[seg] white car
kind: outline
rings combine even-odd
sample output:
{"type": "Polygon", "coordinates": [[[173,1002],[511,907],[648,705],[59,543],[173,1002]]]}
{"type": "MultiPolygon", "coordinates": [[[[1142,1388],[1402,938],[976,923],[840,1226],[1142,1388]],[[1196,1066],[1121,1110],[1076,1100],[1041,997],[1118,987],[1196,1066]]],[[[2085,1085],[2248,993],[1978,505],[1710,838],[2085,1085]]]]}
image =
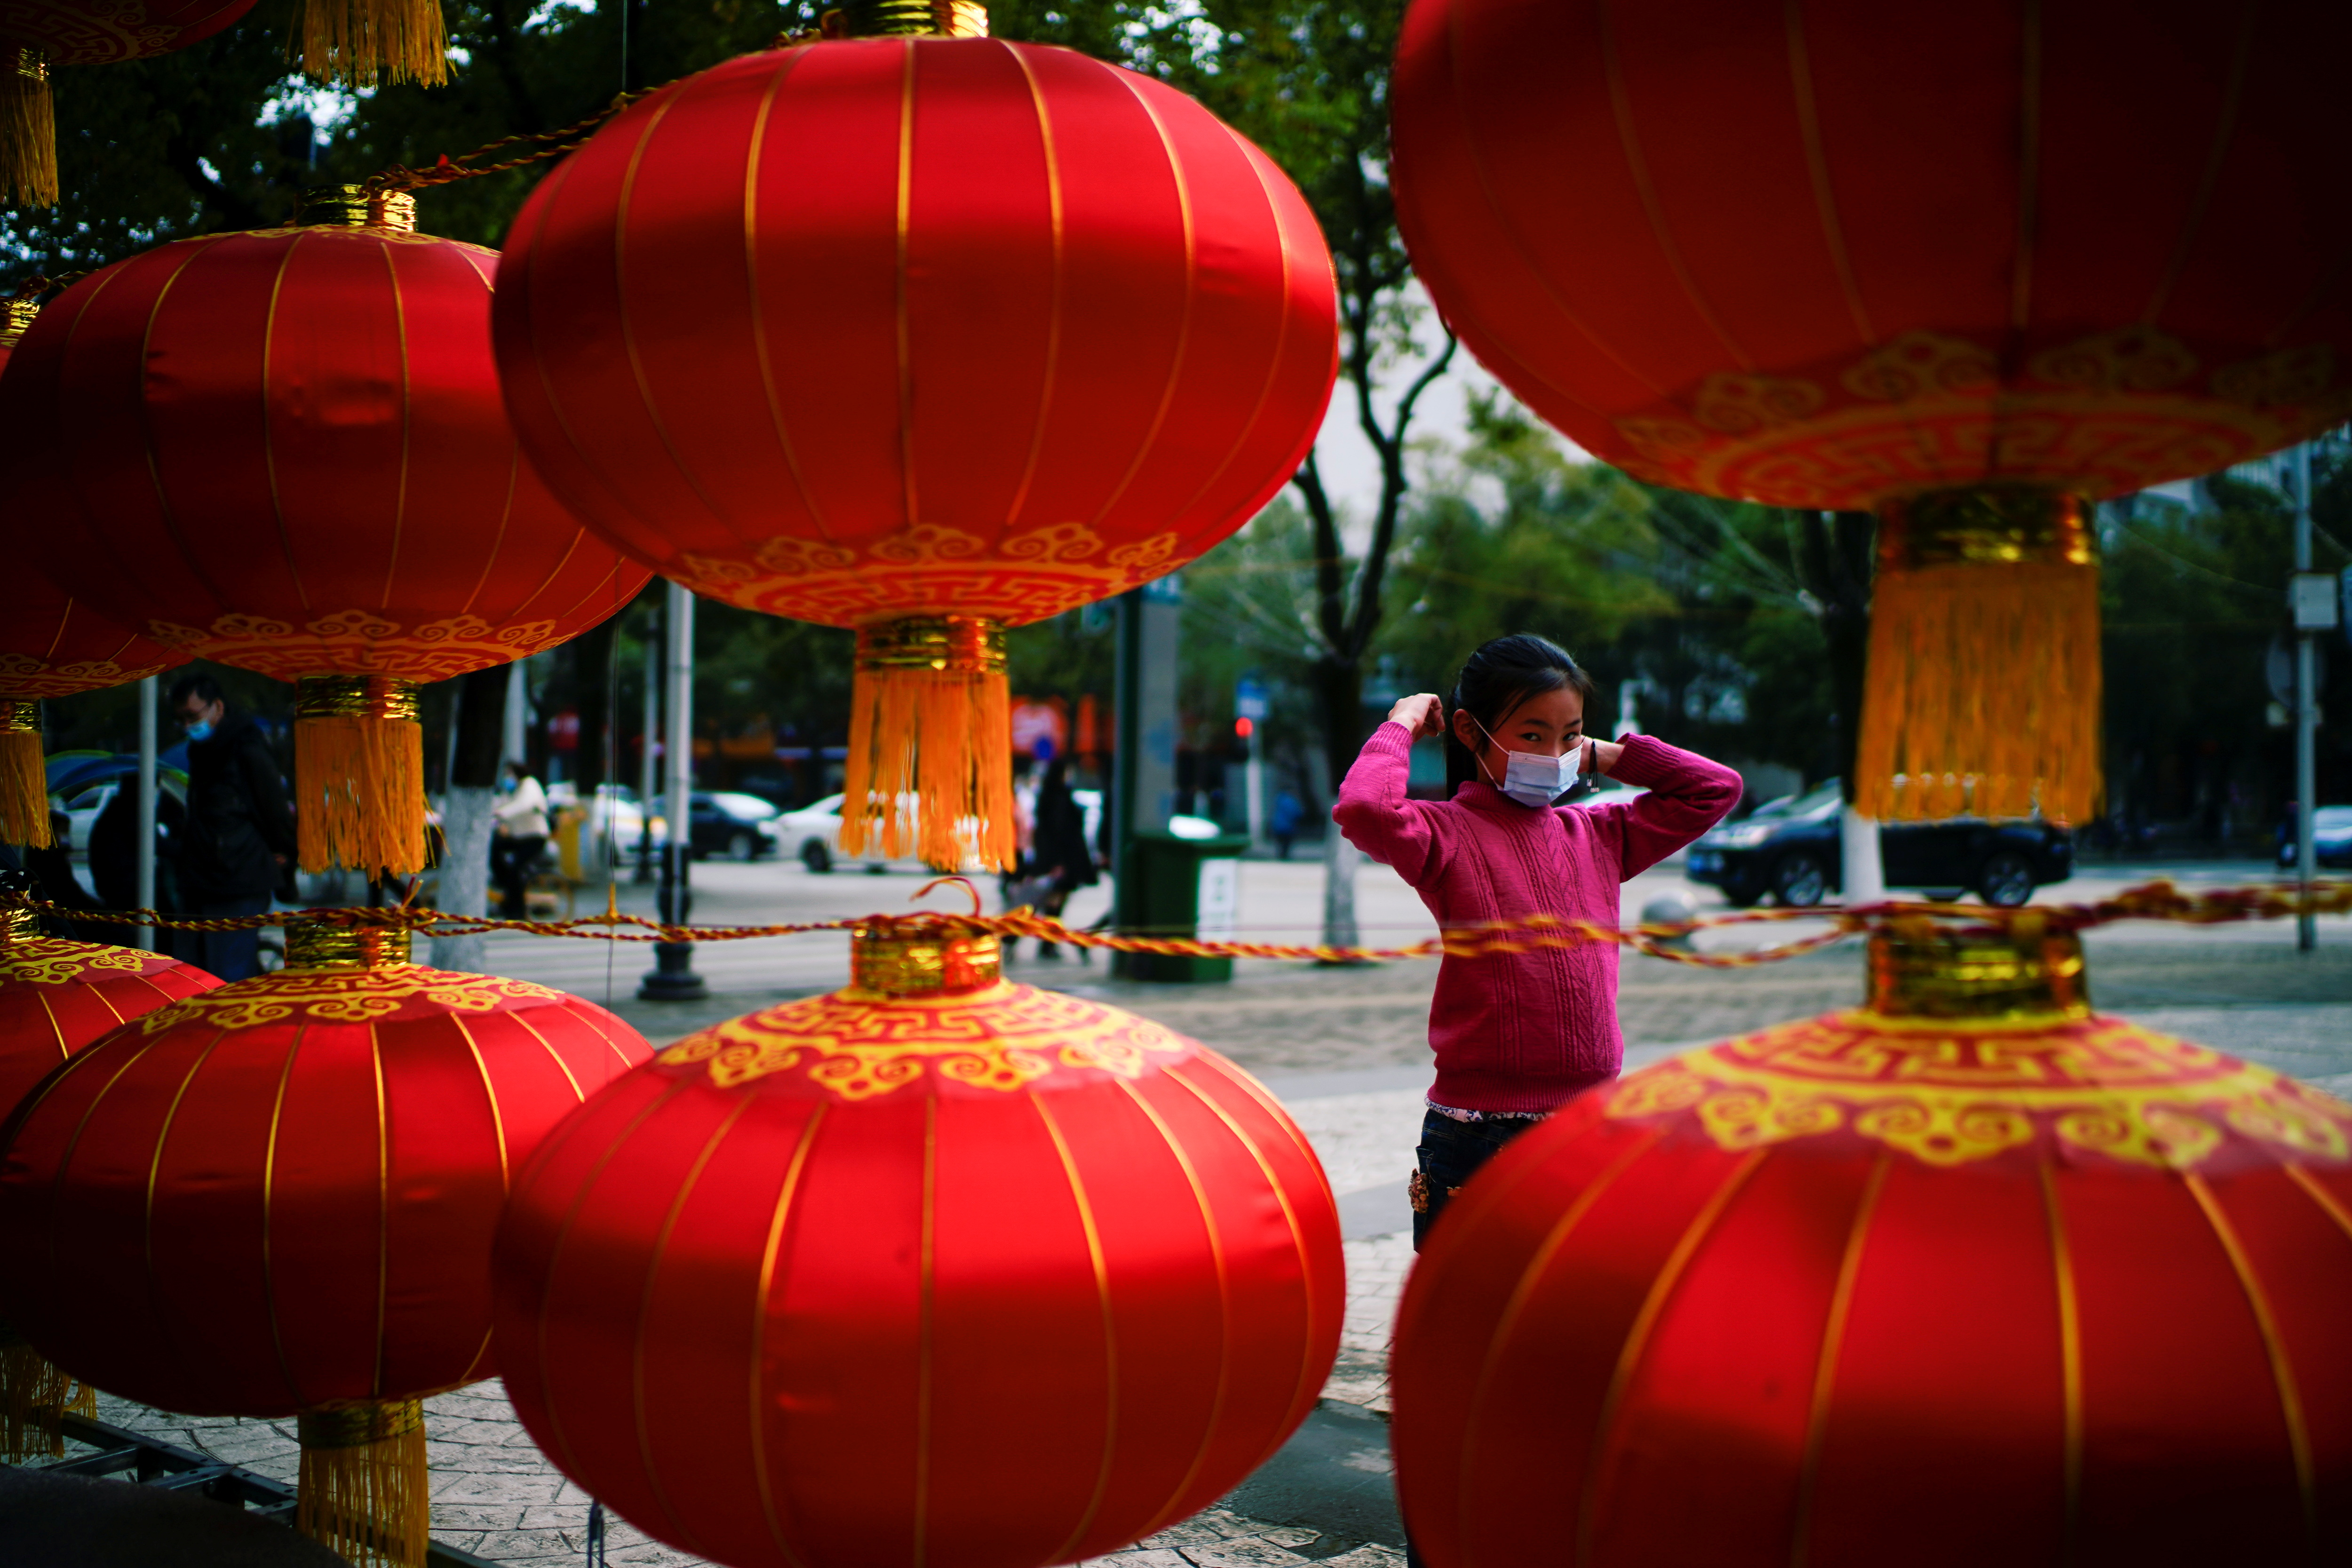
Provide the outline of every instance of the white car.
{"type": "MultiPolygon", "coordinates": [[[[782,852],[796,855],[811,872],[830,873],[842,858],[840,837],[844,795],[836,793],[798,811],[784,813],[773,819],[782,852]]],[[[894,869],[919,871],[931,868],[919,858],[911,855],[892,858],[878,853],[878,846],[872,846],[856,860],[873,875],[894,869]]],[[[908,822],[907,837],[913,837],[914,800],[910,795],[900,800],[901,817],[908,822]]],[[[963,871],[972,873],[981,867],[968,830],[963,871]]]]}

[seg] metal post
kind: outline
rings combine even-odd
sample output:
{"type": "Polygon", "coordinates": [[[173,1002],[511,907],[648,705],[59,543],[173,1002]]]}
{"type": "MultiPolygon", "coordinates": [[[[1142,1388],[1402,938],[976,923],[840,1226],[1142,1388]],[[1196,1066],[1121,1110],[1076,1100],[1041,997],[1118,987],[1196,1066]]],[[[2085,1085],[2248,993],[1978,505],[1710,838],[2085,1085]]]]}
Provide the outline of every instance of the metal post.
{"type": "Polygon", "coordinates": [[[1114,924],[1123,926],[1129,921],[1129,905],[1133,883],[1131,842],[1137,829],[1139,768],[1143,742],[1139,710],[1142,618],[1141,588],[1124,592],[1115,602],[1114,754],[1109,797],[1114,924]]]}
{"type": "MultiPolygon", "coordinates": [[[[2305,629],[2297,632],[2295,653],[2295,733],[2297,880],[2299,894],[2308,898],[2316,871],[2314,829],[2316,788],[2315,747],[2319,711],[2315,688],[2316,678],[2315,634],[2305,629]]],[[[2294,542],[2294,571],[2306,574],[2312,570],[2311,448],[2307,442],[2294,451],[2295,510],[2294,542]]],[[[2297,918],[2297,947],[2304,952],[2316,948],[2315,918],[2306,911],[2297,918]]]]}
{"type": "Polygon", "coordinates": [[[644,640],[645,664],[639,795],[641,830],[635,881],[643,884],[656,879],[652,856],[651,826],[658,786],[657,737],[660,733],[662,668],[662,646],[655,635],[662,622],[657,614],[648,616],[644,640]]]}
{"type": "Polygon", "coordinates": [[[527,726],[530,705],[527,659],[517,659],[509,666],[509,687],[504,711],[504,741],[501,763],[527,763],[527,726]]]}
{"type": "MultiPolygon", "coordinates": [[[[139,682],[138,847],[136,856],[136,897],[139,908],[153,908],[156,900],[155,851],[158,778],[158,727],[159,678],[150,675],[139,682]]],[[[153,951],[158,938],[154,927],[135,927],[137,945],[153,951]]]]}
{"type": "MultiPolygon", "coordinates": [[[[694,598],[690,592],[674,582],[667,585],[664,619],[667,657],[667,731],[665,752],[669,829],[659,896],[663,918],[667,923],[682,924],[690,920],[689,849],[691,816],[691,700],[694,598]]],[[[638,995],[647,1000],[696,1000],[707,994],[705,981],[692,970],[692,943],[656,943],[656,968],[642,977],[638,995]]]]}
{"type": "Polygon", "coordinates": [[[1247,754],[1245,777],[1248,834],[1254,845],[1262,847],[1266,841],[1266,826],[1262,752],[1263,724],[1253,720],[1251,734],[1247,737],[1247,754]]]}

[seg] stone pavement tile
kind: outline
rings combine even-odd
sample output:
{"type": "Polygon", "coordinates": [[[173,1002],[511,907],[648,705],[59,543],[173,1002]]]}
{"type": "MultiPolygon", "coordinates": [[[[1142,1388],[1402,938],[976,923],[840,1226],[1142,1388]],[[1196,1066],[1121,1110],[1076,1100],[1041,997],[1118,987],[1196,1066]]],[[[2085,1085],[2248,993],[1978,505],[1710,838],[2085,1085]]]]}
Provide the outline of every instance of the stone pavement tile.
{"type": "Polygon", "coordinates": [[[1281,1568],[1285,1565],[1307,1563],[1309,1559],[1256,1536],[1226,1542],[1213,1546],[1193,1546],[1181,1548],[1181,1555],[1197,1568],[1281,1568]]]}
{"type": "Polygon", "coordinates": [[[1254,1533],[1254,1527],[1224,1509],[1212,1508],[1190,1519],[1166,1528],[1139,1543],[1145,1548],[1181,1548],[1193,1545],[1212,1545],[1254,1533]]]}
{"type": "Polygon", "coordinates": [[[1096,1559],[1087,1560],[1076,1568],[1190,1568],[1189,1561],[1171,1549],[1142,1549],[1130,1551],[1096,1559]]]}
{"type": "Polygon", "coordinates": [[[1282,1526],[1257,1531],[1257,1538],[1285,1547],[1302,1547],[1312,1544],[1321,1537],[1321,1531],[1298,1526],[1282,1526]]]}
{"type": "Polygon", "coordinates": [[[551,1467],[543,1466],[538,1473],[453,1471],[436,1470],[433,1476],[433,1500],[436,1510],[444,1501],[482,1505],[511,1503],[519,1508],[536,1503],[553,1503],[562,1479],[551,1467]]]}
{"type": "Polygon", "coordinates": [[[1402,1568],[1408,1559],[1402,1550],[1377,1543],[1368,1543],[1346,1553],[1323,1560],[1324,1568],[1402,1568]]]}

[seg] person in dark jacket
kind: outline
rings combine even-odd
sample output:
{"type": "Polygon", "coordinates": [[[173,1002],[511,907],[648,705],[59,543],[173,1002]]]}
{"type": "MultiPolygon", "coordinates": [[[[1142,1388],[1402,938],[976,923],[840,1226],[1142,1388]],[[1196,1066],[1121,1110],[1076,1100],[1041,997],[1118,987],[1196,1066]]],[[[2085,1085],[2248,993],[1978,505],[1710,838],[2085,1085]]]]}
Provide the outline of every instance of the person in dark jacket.
{"type": "MultiPolygon", "coordinates": [[[[1055,755],[1050,761],[1036,796],[1030,862],[1040,874],[1052,879],[1039,905],[1041,912],[1058,920],[1072,892],[1099,880],[1094,857],[1085,832],[1085,814],[1068,786],[1066,760],[1055,755]]],[[[1039,958],[1060,958],[1057,944],[1040,942],[1039,958]]]]}
{"type": "MultiPolygon", "coordinates": [[[[294,814],[283,779],[259,727],[247,716],[231,713],[216,683],[209,676],[193,675],[173,685],[168,705],[189,740],[187,803],[175,868],[181,905],[187,913],[207,919],[258,914],[269,910],[273,892],[296,853],[294,814]]],[[[258,931],[180,933],[174,954],[229,982],[246,978],[258,972],[258,931]]]]}

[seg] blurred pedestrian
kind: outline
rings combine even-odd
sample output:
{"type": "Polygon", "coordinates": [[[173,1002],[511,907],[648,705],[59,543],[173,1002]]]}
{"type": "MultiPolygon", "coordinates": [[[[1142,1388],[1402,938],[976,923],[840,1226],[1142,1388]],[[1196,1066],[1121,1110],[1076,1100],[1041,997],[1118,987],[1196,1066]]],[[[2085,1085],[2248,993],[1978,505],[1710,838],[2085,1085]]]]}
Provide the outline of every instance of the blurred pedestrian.
{"type": "Polygon", "coordinates": [[[495,825],[491,850],[493,878],[502,893],[501,914],[508,920],[528,919],[528,885],[542,856],[551,832],[544,790],[521,761],[508,761],[499,788],[504,798],[491,808],[495,825]]]}
{"type": "MultiPolygon", "coordinates": [[[[1043,914],[1059,920],[1073,891],[1097,883],[1098,874],[1086,833],[1085,812],[1068,785],[1066,760],[1055,755],[1048,763],[1037,792],[1031,861],[1047,888],[1037,907],[1043,914]]],[[[1040,959],[1059,959],[1062,955],[1056,943],[1041,942],[1037,955],[1040,959]]]]}
{"type": "Polygon", "coordinates": [[[1304,816],[1304,808],[1297,795],[1286,787],[1278,793],[1271,809],[1270,832],[1276,845],[1278,858],[1287,860],[1290,857],[1292,847],[1304,816]]]}
{"type": "MultiPolygon", "coordinates": [[[[284,780],[263,731],[251,717],[230,710],[215,680],[200,673],[180,679],[170,690],[168,707],[188,740],[187,799],[175,866],[182,912],[204,920],[264,914],[298,851],[294,813],[284,780]]],[[[227,982],[258,973],[259,932],[257,927],[224,931],[175,933],[173,953],[227,982]]]]}

